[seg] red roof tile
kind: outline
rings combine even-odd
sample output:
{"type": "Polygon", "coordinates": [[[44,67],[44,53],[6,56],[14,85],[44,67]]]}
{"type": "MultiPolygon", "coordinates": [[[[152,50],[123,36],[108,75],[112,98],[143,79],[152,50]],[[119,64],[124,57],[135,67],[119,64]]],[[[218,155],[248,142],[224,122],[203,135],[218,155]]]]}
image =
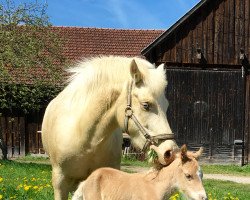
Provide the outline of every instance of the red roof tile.
{"type": "Polygon", "coordinates": [[[101,55],[111,55],[134,56],[141,56],[141,50],[149,44],[161,34],[163,33],[163,30],[134,30],[112,29],[90,28],[66,27],[53,27],[53,31],[58,34],[63,38],[64,44],[64,53],[66,58],[70,60],[77,60],[83,58],[96,56],[101,55]]]}
{"type": "MultiPolygon", "coordinates": [[[[137,56],[141,56],[141,50],[149,44],[161,34],[163,33],[163,30],[134,30],[112,29],[90,28],[66,27],[52,27],[52,31],[59,35],[62,39],[62,46],[63,50],[62,52],[64,56],[69,63],[85,58],[103,55],[118,55],[132,57],[137,56]]],[[[12,76],[14,82],[19,83],[24,83],[31,84],[36,76],[43,77],[43,79],[48,79],[47,73],[40,68],[32,68],[31,73],[30,71],[29,76],[24,74],[21,69],[13,69],[9,71],[12,76]]],[[[65,74],[60,68],[64,66],[59,67],[60,73],[65,74]]]]}

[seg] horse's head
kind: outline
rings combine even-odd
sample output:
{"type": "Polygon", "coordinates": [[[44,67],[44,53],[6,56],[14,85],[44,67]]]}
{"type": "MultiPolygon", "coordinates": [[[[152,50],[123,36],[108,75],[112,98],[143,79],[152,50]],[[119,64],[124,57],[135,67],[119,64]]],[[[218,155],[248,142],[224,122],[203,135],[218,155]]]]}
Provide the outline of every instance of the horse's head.
{"type": "Polygon", "coordinates": [[[178,165],[173,167],[177,167],[176,181],[176,188],[180,191],[190,199],[195,200],[206,200],[207,196],[204,188],[202,182],[202,172],[197,161],[200,156],[201,155],[203,150],[201,147],[199,151],[198,151],[194,153],[194,152],[187,151],[187,148],[184,144],[181,148],[180,152],[175,155],[176,157],[174,162],[178,162],[178,165]]]}
{"type": "Polygon", "coordinates": [[[153,65],[144,60],[140,59],[132,59],[130,66],[130,77],[128,82],[127,87],[124,91],[124,95],[122,95],[122,102],[118,110],[118,123],[130,136],[133,144],[141,149],[145,150],[149,145],[151,143],[158,143],[160,140],[173,139],[173,135],[166,117],[166,111],[168,103],[164,95],[165,88],[167,84],[165,71],[164,69],[164,65],[160,65],[156,70],[153,65]]]}

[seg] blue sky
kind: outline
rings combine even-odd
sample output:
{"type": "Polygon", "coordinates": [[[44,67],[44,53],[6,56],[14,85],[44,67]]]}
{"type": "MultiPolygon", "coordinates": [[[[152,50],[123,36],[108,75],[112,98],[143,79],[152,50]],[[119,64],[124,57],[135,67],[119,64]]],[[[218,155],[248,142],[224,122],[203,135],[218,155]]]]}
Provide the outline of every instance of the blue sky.
{"type": "MultiPolygon", "coordinates": [[[[53,25],[60,26],[94,27],[101,28],[135,29],[167,29],[172,25],[195,5],[200,1],[198,0],[36,0],[39,2],[48,2],[48,14],[53,25]]],[[[26,1],[24,0],[15,0],[18,1],[26,1]]]]}

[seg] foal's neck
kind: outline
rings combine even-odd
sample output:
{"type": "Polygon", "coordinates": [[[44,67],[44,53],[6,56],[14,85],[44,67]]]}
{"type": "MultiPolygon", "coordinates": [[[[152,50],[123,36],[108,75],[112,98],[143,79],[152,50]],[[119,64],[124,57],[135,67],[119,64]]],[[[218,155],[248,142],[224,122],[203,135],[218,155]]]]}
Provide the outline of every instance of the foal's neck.
{"type": "Polygon", "coordinates": [[[162,199],[165,198],[170,197],[176,190],[176,179],[178,168],[178,162],[179,161],[175,160],[170,165],[154,172],[155,173],[155,177],[153,180],[154,183],[156,187],[157,193],[160,194],[160,195],[162,199]]]}

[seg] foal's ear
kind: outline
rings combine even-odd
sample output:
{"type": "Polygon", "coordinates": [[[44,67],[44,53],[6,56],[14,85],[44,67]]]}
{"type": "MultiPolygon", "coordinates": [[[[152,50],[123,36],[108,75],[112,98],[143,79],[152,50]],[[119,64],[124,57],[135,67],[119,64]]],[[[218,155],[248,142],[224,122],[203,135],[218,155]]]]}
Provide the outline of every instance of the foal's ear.
{"type": "Polygon", "coordinates": [[[185,143],[181,148],[181,156],[182,162],[186,162],[188,160],[187,151],[187,147],[185,143]]]}
{"type": "Polygon", "coordinates": [[[201,146],[200,149],[192,155],[194,156],[194,157],[197,161],[199,158],[202,154],[204,150],[203,146],[202,148],[201,146]]]}
{"type": "Polygon", "coordinates": [[[133,79],[136,84],[140,82],[141,80],[142,82],[142,75],[134,59],[131,61],[130,68],[130,73],[133,79]]]}

